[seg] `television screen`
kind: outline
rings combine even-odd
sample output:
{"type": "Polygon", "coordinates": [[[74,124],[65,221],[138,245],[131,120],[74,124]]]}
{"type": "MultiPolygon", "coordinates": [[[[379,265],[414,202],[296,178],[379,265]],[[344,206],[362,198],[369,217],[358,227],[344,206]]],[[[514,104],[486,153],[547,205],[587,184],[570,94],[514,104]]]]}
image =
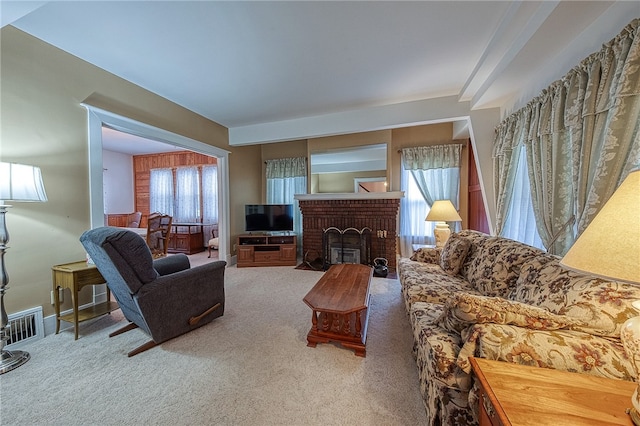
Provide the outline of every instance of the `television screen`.
{"type": "Polygon", "coordinates": [[[293,231],[293,204],[252,204],[250,205],[245,205],[245,228],[246,232],[266,231],[293,231]]]}

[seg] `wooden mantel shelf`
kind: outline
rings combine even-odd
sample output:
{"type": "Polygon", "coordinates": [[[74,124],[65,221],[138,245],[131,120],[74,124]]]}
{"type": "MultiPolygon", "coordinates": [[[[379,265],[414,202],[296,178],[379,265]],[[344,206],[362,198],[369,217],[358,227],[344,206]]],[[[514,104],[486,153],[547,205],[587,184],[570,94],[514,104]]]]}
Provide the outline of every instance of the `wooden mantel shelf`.
{"type": "Polygon", "coordinates": [[[404,191],[394,191],[392,192],[381,192],[359,193],[327,193],[305,194],[298,194],[294,195],[295,199],[300,201],[333,200],[368,200],[391,199],[397,199],[404,198],[404,191]]]}

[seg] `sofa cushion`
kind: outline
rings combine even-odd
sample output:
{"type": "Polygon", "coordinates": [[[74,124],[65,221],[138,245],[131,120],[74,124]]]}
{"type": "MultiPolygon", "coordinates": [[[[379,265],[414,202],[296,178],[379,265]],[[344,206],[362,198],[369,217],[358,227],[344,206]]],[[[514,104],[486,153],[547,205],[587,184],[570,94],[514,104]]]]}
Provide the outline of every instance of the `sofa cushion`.
{"type": "Polygon", "coordinates": [[[450,331],[458,333],[473,324],[490,323],[514,325],[537,330],[555,330],[569,327],[581,323],[577,319],[554,314],[545,309],[498,297],[491,297],[462,293],[457,293],[452,295],[445,304],[445,308],[438,322],[440,326],[450,331]]]}
{"type": "Polygon", "coordinates": [[[464,372],[471,372],[471,367],[468,360],[471,356],[510,362],[519,364],[587,374],[621,380],[634,381],[636,377],[631,360],[625,355],[620,339],[608,339],[572,330],[540,330],[533,332],[529,329],[512,325],[487,323],[488,324],[476,324],[464,330],[461,335],[463,342],[462,348],[458,354],[457,364],[464,372]]]}
{"type": "MultiPolygon", "coordinates": [[[[631,305],[633,301],[640,299],[640,288],[632,285],[589,276],[565,269],[559,264],[560,258],[549,254],[542,254],[525,263],[515,287],[508,297],[509,299],[544,308],[554,313],[580,319],[582,324],[572,328],[596,335],[618,338],[623,324],[627,319],[639,315],[631,305]]],[[[607,261],[603,257],[601,261],[607,261]]]]}
{"type": "Polygon", "coordinates": [[[520,273],[521,266],[528,260],[545,252],[517,241],[499,237],[486,237],[473,254],[467,256],[473,256],[470,263],[465,270],[467,279],[475,289],[484,295],[505,297],[515,285],[520,273]]]}
{"type": "Polygon", "coordinates": [[[453,233],[445,244],[440,255],[440,265],[444,272],[450,275],[457,275],[459,272],[465,260],[471,244],[470,240],[459,236],[457,233],[453,233]]]}

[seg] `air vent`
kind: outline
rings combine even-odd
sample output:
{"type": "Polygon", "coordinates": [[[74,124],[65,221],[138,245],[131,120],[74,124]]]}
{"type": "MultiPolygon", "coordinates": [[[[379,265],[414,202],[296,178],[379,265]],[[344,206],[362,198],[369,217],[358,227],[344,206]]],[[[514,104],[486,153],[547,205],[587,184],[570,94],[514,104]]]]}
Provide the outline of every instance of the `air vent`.
{"type": "Polygon", "coordinates": [[[8,330],[9,339],[7,342],[7,349],[15,348],[25,343],[43,338],[44,336],[44,327],[42,307],[37,307],[12,314],[8,316],[9,323],[8,330]]]}

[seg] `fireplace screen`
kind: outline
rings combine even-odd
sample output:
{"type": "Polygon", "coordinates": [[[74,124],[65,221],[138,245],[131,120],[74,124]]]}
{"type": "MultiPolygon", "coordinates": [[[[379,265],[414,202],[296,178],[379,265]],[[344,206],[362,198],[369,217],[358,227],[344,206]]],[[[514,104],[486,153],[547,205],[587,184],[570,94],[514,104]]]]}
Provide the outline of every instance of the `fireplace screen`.
{"type": "Polygon", "coordinates": [[[324,270],[328,269],[333,264],[349,263],[356,264],[364,264],[371,265],[371,229],[367,227],[360,230],[355,228],[339,229],[335,227],[331,227],[323,230],[323,252],[324,270]]]}

